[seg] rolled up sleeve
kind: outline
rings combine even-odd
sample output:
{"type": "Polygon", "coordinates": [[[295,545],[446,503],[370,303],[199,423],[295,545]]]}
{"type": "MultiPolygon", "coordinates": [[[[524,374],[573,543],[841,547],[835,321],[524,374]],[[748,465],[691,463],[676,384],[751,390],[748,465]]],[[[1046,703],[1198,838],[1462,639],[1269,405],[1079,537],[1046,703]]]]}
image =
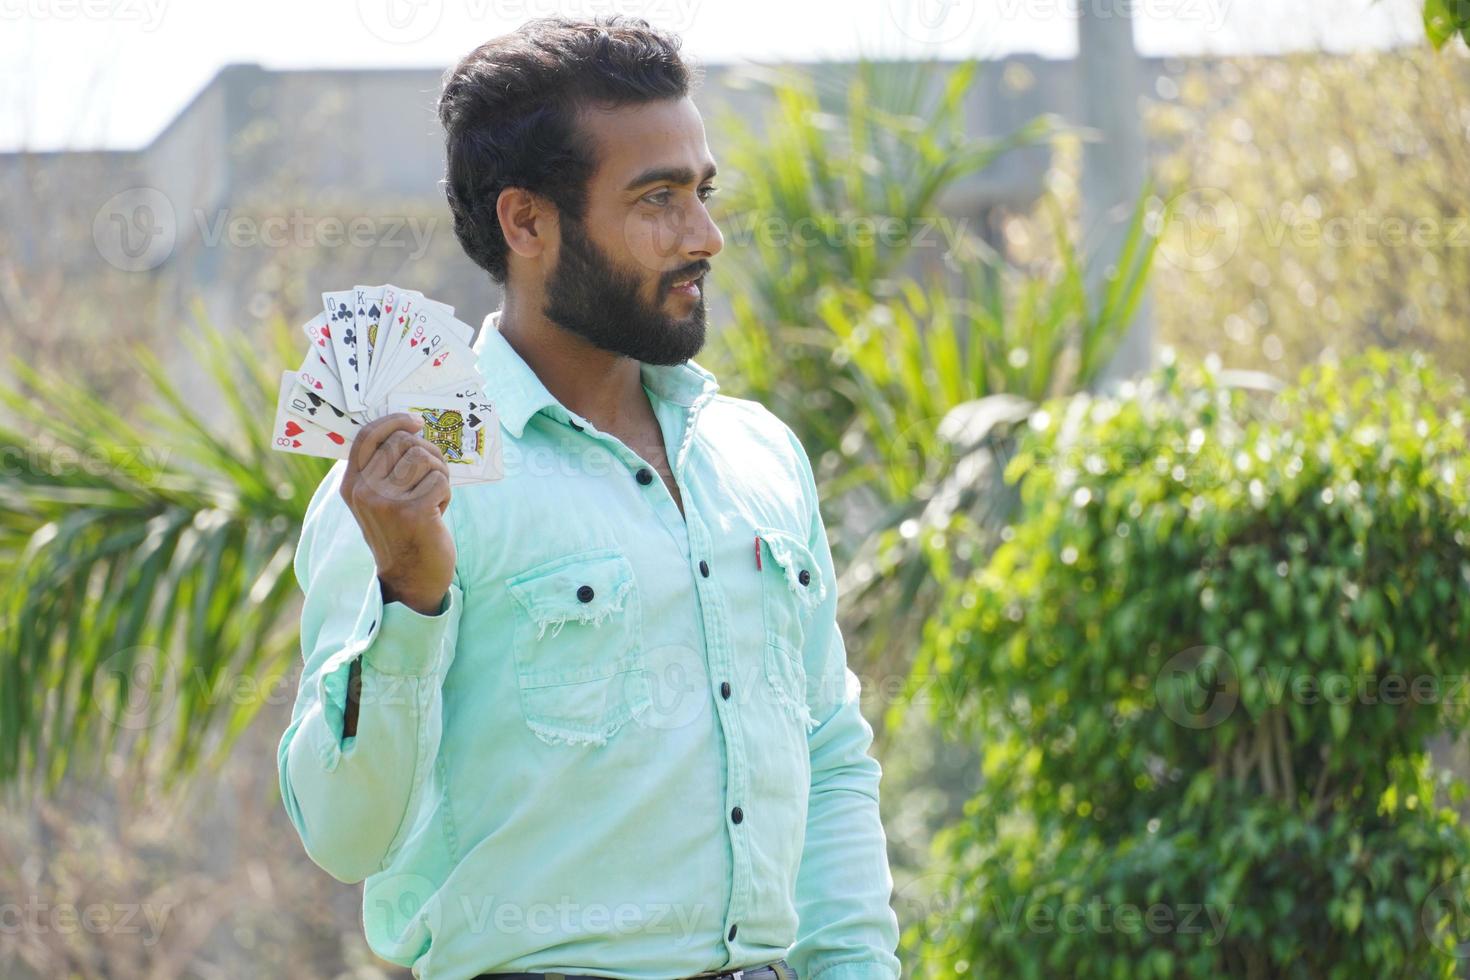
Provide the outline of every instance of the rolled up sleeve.
{"type": "Polygon", "coordinates": [[[295,559],[295,571],[305,596],[300,622],[304,663],[291,721],[278,747],[278,768],[283,802],[310,859],[340,881],[357,882],[385,867],[410,828],[437,756],[442,728],[442,681],[454,657],[463,600],[460,584],[452,582],[438,613],[428,617],[399,602],[384,603],[372,553],[339,490],[346,463],[337,463],[322,482],[309,505],[295,559]],[[358,715],[355,735],[343,736],[349,678],[355,660],[359,674],[358,715]]]}

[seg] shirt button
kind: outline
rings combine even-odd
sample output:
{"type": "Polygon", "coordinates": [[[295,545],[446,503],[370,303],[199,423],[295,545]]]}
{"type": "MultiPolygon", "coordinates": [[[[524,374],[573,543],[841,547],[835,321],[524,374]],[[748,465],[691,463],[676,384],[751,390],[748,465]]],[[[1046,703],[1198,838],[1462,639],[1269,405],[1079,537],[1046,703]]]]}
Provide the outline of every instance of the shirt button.
{"type": "Polygon", "coordinates": [[[706,560],[701,560],[698,567],[702,576],[707,577],[709,576],[709,567],[706,560]]]}
{"type": "Polygon", "coordinates": [[[653,475],[648,468],[642,467],[636,472],[635,477],[638,483],[645,486],[652,483],[653,475]]]}
{"type": "Polygon", "coordinates": [[[736,935],[737,929],[736,925],[732,924],[728,933],[728,939],[733,941],[736,935]]]}
{"type": "Polygon", "coordinates": [[[743,820],[743,811],[738,805],[732,809],[731,816],[733,822],[737,824],[741,823],[743,820]]]}
{"type": "Polygon", "coordinates": [[[728,681],[721,683],[720,691],[723,699],[729,699],[731,692],[731,687],[728,681]]]}
{"type": "Polygon", "coordinates": [[[594,596],[594,591],[592,586],[583,584],[577,591],[577,596],[580,601],[585,603],[591,601],[594,596]]]}
{"type": "Polygon", "coordinates": [[[810,572],[806,569],[801,569],[798,575],[799,582],[804,586],[808,585],[810,581],[810,572]]]}

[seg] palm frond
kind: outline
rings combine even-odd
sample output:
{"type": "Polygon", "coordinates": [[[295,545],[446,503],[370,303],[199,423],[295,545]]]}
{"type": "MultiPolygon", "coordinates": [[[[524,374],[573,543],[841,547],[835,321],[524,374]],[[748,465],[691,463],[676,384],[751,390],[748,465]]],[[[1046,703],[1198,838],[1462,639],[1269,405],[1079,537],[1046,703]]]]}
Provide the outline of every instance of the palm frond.
{"type": "Polygon", "coordinates": [[[199,316],[200,333],[184,337],[220,402],[209,406],[193,405],[158,358],[144,348],[133,352],[134,362],[153,381],[159,403],[144,407],[136,423],[76,382],[40,374],[13,357],[16,387],[0,389],[0,458],[19,462],[0,469],[0,490],[9,502],[0,522],[0,782],[19,792],[48,792],[67,774],[88,771],[114,752],[137,765],[148,759],[162,767],[166,786],[222,753],[277,688],[297,643],[288,615],[295,599],[291,560],[305,507],[330,462],[273,452],[269,447],[275,387],[272,365],[286,364],[299,347],[293,330],[277,321],[261,344],[212,327],[199,316]]]}

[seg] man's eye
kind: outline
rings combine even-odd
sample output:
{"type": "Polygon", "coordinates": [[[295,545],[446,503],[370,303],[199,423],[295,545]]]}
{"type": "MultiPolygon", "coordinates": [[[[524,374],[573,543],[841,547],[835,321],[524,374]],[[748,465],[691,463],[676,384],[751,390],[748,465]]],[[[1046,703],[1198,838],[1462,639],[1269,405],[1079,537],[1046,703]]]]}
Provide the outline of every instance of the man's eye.
{"type": "MultiPolygon", "coordinates": [[[[643,200],[654,205],[661,206],[668,204],[672,190],[667,188],[644,196],[643,200]]],[[[711,185],[699,189],[698,194],[701,201],[706,201],[718,191],[718,187],[711,185]]]]}

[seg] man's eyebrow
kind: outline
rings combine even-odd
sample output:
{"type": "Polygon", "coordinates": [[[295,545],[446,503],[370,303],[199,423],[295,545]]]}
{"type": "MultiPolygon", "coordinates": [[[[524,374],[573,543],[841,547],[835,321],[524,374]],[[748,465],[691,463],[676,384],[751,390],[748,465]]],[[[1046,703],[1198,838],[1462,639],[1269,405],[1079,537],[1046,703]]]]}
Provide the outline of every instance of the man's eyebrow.
{"type": "MultiPolygon", "coordinates": [[[[674,166],[672,167],[655,167],[641,173],[625,186],[625,190],[632,190],[649,184],[666,182],[678,185],[694,184],[696,176],[691,168],[674,166]]],[[[702,181],[711,179],[717,174],[717,167],[711,163],[704,171],[702,181]]]]}

